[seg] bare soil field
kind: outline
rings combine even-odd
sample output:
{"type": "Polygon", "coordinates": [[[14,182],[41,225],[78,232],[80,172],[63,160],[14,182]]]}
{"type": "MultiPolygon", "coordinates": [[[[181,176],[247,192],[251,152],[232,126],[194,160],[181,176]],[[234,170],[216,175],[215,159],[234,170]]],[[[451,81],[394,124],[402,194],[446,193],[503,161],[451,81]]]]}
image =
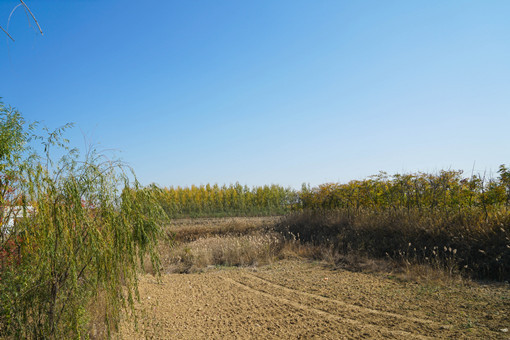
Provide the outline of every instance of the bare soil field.
{"type": "Polygon", "coordinates": [[[240,338],[265,339],[308,339],[312,338],[329,339],[389,338],[404,339],[445,338],[510,339],[510,333],[504,331],[510,327],[510,291],[508,285],[453,284],[443,285],[400,281],[382,274],[369,274],[329,268],[326,264],[300,260],[283,260],[258,268],[217,268],[194,274],[164,274],[160,280],[150,275],[143,276],[140,285],[141,302],[137,307],[139,322],[138,331],[128,322],[123,323],[119,334],[122,339],[232,339],[240,338]]]}
{"type": "Polygon", "coordinates": [[[339,266],[338,258],[328,257],[327,249],[322,250],[301,244],[297,241],[289,242],[275,235],[271,228],[280,218],[262,218],[185,219],[174,221],[168,232],[174,243],[162,243],[160,250],[163,267],[161,278],[146,274],[140,280],[140,303],[136,304],[137,328],[133,325],[132,319],[125,317],[118,334],[121,339],[347,339],[414,339],[437,338],[510,339],[510,288],[508,283],[484,284],[447,276],[443,273],[427,269],[425,278],[367,260],[354,259],[355,266],[339,266]],[[319,260],[312,260],[319,254],[327,254],[319,260]],[[373,265],[363,266],[363,261],[373,265]]]}

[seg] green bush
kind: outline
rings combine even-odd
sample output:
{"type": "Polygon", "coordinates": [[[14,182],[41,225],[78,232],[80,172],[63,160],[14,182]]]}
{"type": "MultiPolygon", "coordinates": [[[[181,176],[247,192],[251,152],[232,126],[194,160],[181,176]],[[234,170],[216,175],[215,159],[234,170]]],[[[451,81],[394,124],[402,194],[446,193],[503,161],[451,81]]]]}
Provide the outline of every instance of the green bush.
{"type": "Polygon", "coordinates": [[[117,327],[121,309],[131,307],[137,295],[137,271],[142,268],[144,257],[148,254],[155,268],[159,267],[155,245],[160,234],[160,225],[166,216],[156,201],[151,190],[142,187],[122,163],[110,160],[92,150],[81,158],[76,150],[68,150],[62,134],[68,126],[48,133],[47,138],[33,137],[34,126],[27,126],[19,112],[0,104],[0,206],[3,211],[12,211],[13,206],[24,212],[10,230],[6,230],[7,220],[3,221],[3,230],[0,234],[0,253],[6,253],[0,264],[0,337],[31,338],[87,338],[89,316],[87,308],[100,294],[106,305],[104,321],[108,335],[117,327]],[[66,154],[55,163],[49,151],[55,148],[66,154]],[[43,155],[37,153],[35,141],[40,141],[44,150],[43,155]]]}

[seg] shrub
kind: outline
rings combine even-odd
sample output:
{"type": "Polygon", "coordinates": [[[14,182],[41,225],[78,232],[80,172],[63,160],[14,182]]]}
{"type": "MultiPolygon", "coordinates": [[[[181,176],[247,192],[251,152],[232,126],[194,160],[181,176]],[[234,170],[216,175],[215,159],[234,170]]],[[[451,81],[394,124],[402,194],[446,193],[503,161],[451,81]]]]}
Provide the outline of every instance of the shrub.
{"type": "Polygon", "coordinates": [[[155,200],[152,191],[141,187],[121,162],[109,160],[92,150],[81,159],[76,150],[67,150],[66,141],[60,136],[68,126],[48,133],[47,138],[31,138],[33,127],[26,125],[18,111],[0,105],[0,169],[2,173],[0,207],[18,206],[24,210],[23,218],[16,221],[9,233],[3,232],[0,239],[0,252],[12,252],[12,240],[23,240],[16,243],[17,264],[8,263],[0,266],[0,337],[31,338],[64,338],[87,337],[88,312],[85,308],[101,293],[106,302],[104,323],[109,334],[116,327],[121,309],[132,306],[137,294],[137,271],[148,253],[155,268],[158,268],[158,258],[155,247],[160,231],[160,224],[166,216],[155,200]],[[49,151],[55,147],[67,152],[58,162],[54,162],[49,151]],[[41,140],[45,155],[38,155],[31,144],[35,140],[41,140]],[[34,214],[26,213],[28,207],[32,207],[34,214]]]}
{"type": "Polygon", "coordinates": [[[452,271],[461,271],[475,278],[503,280],[510,280],[510,213],[497,213],[486,216],[482,209],[463,210],[455,213],[439,211],[421,211],[417,209],[391,209],[379,210],[366,208],[355,211],[345,209],[314,211],[309,210],[292,214],[286,217],[275,229],[289,238],[297,237],[303,242],[331,246],[339,253],[345,254],[361,252],[370,256],[379,258],[390,257],[394,259],[436,265],[452,271]]]}

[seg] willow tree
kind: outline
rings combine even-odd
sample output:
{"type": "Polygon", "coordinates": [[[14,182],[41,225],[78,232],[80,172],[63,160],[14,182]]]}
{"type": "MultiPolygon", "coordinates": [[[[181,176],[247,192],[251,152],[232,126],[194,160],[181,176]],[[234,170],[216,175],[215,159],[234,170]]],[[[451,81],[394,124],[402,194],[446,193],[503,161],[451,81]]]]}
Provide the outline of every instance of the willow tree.
{"type": "Polygon", "coordinates": [[[2,211],[16,209],[22,213],[8,231],[4,226],[0,243],[0,337],[31,338],[87,338],[88,308],[100,295],[104,302],[104,323],[109,334],[117,327],[121,309],[132,308],[137,296],[137,275],[147,257],[157,269],[159,265],[155,247],[165,215],[153,196],[152,191],[142,187],[131,172],[120,162],[111,160],[91,150],[81,157],[76,150],[67,150],[65,156],[56,161],[51,158],[50,148],[67,148],[62,135],[64,128],[49,132],[45,138],[31,138],[33,132],[16,110],[0,105],[0,168],[1,174],[0,192],[4,193],[0,200],[2,211]],[[34,141],[41,141],[43,148],[32,147],[34,141]],[[34,150],[44,148],[44,153],[38,155],[34,150]]]}

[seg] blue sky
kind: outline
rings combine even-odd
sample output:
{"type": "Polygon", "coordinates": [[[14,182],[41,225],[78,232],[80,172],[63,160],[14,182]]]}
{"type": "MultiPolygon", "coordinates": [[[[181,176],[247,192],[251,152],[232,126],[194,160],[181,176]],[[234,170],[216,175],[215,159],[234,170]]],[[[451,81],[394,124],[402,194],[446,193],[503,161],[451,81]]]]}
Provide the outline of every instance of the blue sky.
{"type": "MultiPolygon", "coordinates": [[[[17,107],[28,120],[38,120],[53,128],[73,121],[77,127],[67,135],[83,149],[85,136],[88,143],[100,143],[100,148],[118,150],[117,155],[132,166],[143,184],[155,182],[163,186],[239,182],[248,186],[274,183],[296,187],[304,182],[316,185],[324,182],[358,180],[381,170],[389,173],[457,169],[496,172],[499,164],[510,164],[510,1],[172,1],[26,0],[43,28],[44,37],[37,34],[20,7],[13,15],[8,28],[15,43],[0,35],[0,95],[5,103],[17,107]]],[[[16,0],[0,1],[0,24],[4,29],[16,0]]]]}

